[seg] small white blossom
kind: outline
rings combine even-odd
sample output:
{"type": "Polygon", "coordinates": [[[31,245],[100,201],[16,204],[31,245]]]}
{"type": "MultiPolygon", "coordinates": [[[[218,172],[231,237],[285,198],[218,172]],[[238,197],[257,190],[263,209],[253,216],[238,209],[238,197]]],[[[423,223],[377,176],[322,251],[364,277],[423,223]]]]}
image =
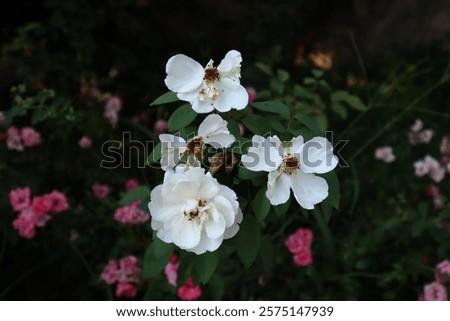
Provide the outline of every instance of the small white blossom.
{"type": "Polygon", "coordinates": [[[444,179],[446,170],[440,164],[436,159],[429,155],[425,155],[427,156],[422,160],[417,161],[414,163],[415,171],[415,175],[419,177],[423,177],[424,175],[428,174],[431,179],[437,183],[441,182],[444,179]]]}
{"type": "Polygon", "coordinates": [[[151,224],[153,230],[157,231],[157,237],[167,243],[173,243],[182,249],[199,254],[209,251],[215,251],[221,244],[223,240],[233,237],[239,229],[239,223],[243,220],[236,193],[226,186],[219,184],[216,179],[199,167],[187,167],[180,165],[173,170],[165,173],[163,184],[156,187],[152,190],[149,208],[152,219],[151,224]]]}
{"type": "Polygon", "coordinates": [[[375,158],[380,160],[386,163],[392,163],[396,158],[394,154],[393,155],[393,151],[392,147],[388,146],[384,146],[386,147],[381,147],[376,149],[374,154],[375,158]]]}
{"type": "Polygon", "coordinates": [[[167,76],[165,80],[166,86],[172,91],[176,93],[179,99],[189,102],[196,113],[208,113],[216,109],[221,112],[226,112],[232,109],[242,109],[246,107],[248,103],[248,94],[245,88],[241,85],[239,79],[241,75],[240,71],[242,59],[241,54],[235,50],[231,50],[226,55],[218,67],[214,67],[211,59],[204,69],[198,62],[191,58],[182,54],[178,54],[170,58],[166,65],[166,70],[167,76]]]}
{"type": "Polygon", "coordinates": [[[338,162],[337,157],[333,153],[333,149],[331,143],[326,139],[322,137],[316,137],[305,143],[303,137],[299,136],[287,142],[281,142],[277,136],[269,137],[265,138],[256,134],[252,139],[252,147],[249,148],[247,154],[242,156],[241,160],[244,166],[250,170],[255,171],[264,171],[269,172],[268,177],[268,186],[266,195],[272,205],[279,205],[287,202],[290,196],[290,189],[292,189],[295,198],[300,205],[306,209],[313,209],[315,204],[322,202],[328,195],[328,185],[325,179],[314,174],[321,174],[326,173],[334,169],[338,162]]]}
{"type": "Polygon", "coordinates": [[[160,140],[162,143],[162,150],[161,165],[162,169],[166,171],[170,170],[176,166],[180,160],[182,155],[187,154],[188,156],[188,161],[190,165],[199,165],[203,151],[203,147],[206,143],[217,149],[222,148],[226,148],[232,145],[236,138],[231,134],[227,128],[227,122],[220,116],[216,114],[211,114],[206,117],[200,125],[196,136],[187,141],[180,137],[169,134],[163,134],[159,135],[160,140]]]}

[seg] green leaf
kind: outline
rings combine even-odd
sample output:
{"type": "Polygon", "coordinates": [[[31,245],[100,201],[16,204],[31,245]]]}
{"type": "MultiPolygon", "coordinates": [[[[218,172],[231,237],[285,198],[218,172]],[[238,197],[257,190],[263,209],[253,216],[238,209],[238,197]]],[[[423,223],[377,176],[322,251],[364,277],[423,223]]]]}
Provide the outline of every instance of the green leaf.
{"type": "Polygon", "coordinates": [[[150,197],[150,191],[148,187],[144,186],[138,186],[123,196],[118,203],[118,205],[123,206],[128,205],[137,200],[141,200],[144,204],[148,202],[150,197]]]}
{"type": "Polygon", "coordinates": [[[255,260],[259,252],[262,240],[262,237],[259,224],[256,219],[252,216],[246,215],[241,223],[239,232],[235,237],[235,241],[237,245],[237,253],[240,259],[246,268],[249,268],[255,260]]]}
{"type": "Polygon", "coordinates": [[[291,198],[290,197],[286,203],[275,206],[273,206],[273,207],[275,211],[278,216],[282,216],[289,210],[291,202],[291,198]]]}
{"type": "Polygon", "coordinates": [[[168,126],[170,131],[176,131],[188,125],[193,122],[197,115],[197,114],[192,108],[190,104],[184,104],[174,111],[168,121],[168,126]]]}
{"type": "Polygon", "coordinates": [[[255,66],[259,69],[264,73],[268,75],[269,76],[273,76],[273,73],[270,66],[267,65],[262,63],[255,63],[255,66]]]}
{"type": "Polygon", "coordinates": [[[337,209],[339,208],[340,196],[340,187],[338,178],[334,170],[330,172],[320,175],[327,181],[329,188],[329,194],[327,199],[331,205],[333,207],[337,209]]]}
{"type": "Polygon", "coordinates": [[[240,165],[238,171],[238,175],[239,179],[244,180],[250,180],[257,177],[261,176],[265,173],[261,172],[258,172],[252,171],[246,168],[242,165],[240,165]]]}
{"type": "Polygon", "coordinates": [[[260,257],[261,255],[263,269],[266,274],[271,274],[272,271],[275,265],[274,252],[274,248],[272,239],[268,236],[263,239],[262,244],[260,251],[260,257]]]}
{"type": "Polygon", "coordinates": [[[252,199],[251,203],[251,207],[254,213],[256,218],[261,222],[264,221],[270,210],[271,205],[269,201],[266,196],[266,186],[263,186],[256,194],[254,198],[252,199]]]}
{"type": "Polygon", "coordinates": [[[280,102],[276,101],[267,101],[263,102],[256,102],[250,105],[256,109],[269,112],[285,115],[290,115],[290,108],[284,104],[280,102]]]}
{"type": "Polygon", "coordinates": [[[162,144],[161,142],[157,144],[149,155],[147,159],[147,164],[149,165],[153,164],[157,162],[161,159],[162,153],[162,144]]]}
{"type": "Polygon", "coordinates": [[[313,74],[315,78],[319,78],[323,76],[324,72],[323,70],[315,69],[313,69],[312,71],[312,75],[313,74]]]}
{"type": "Polygon", "coordinates": [[[331,106],[331,109],[339,115],[344,119],[346,119],[348,115],[348,113],[346,109],[343,105],[339,103],[333,102],[331,106]]]}
{"type": "Polygon", "coordinates": [[[285,81],[289,80],[290,76],[288,72],[284,70],[280,69],[277,70],[277,75],[278,79],[282,82],[287,82],[285,81]]]}
{"type": "Polygon", "coordinates": [[[316,135],[321,135],[322,133],[314,119],[303,113],[297,113],[294,117],[298,120],[309,129],[316,135]]]}
{"type": "Polygon", "coordinates": [[[250,130],[251,132],[255,134],[262,135],[266,134],[268,131],[268,127],[266,119],[262,116],[260,115],[256,115],[252,114],[247,116],[242,119],[242,121],[246,128],[250,130]]]}
{"type": "Polygon", "coordinates": [[[303,81],[305,85],[315,85],[317,82],[318,81],[314,78],[306,77],[308,78],[304,78],[304,81],[303,81]]]}
{"type": "Polygon", "coordinates": [[[214,275],[211,279],[208,285],[208,287],[211,293],[213,301],[214,300],[222,300],[225,292],[223,277],[219,275],[214,275]]]}
{"type": "Polygon", "coordinates": [[[277,131],[277,132],[282,133],[286,131],[287,127],[287,126],[278,120],[277,118],[273,117],[267,117],[268,122],[270,127],[277,131]]]}
{"type": "Polygon", "coordinates": [[[159,105],[165,104],[177,101],[179,100],[176,94],[176,93],[170,91],[160,96],[151,103],[150,106],[159,105]]]}
{"type": "Polygon", "coordinates": [[[47,118],[48,114],[48,111],[49,110],[41,108],[43,109],[38,109],[34,111],[31,118],[31,122],[33,125],[40,122],[45,120],[47,118]]]}
{"type": "Polygon", "coordinates": [[[143,268],[143,277],[148,278],[153,277],[161,273],[168,262],[172,253],[174,249],[174,245],[172,244],[165,243],[156,237],[149,246],[148,246],[144,255],[143,268]]]}
{"type": "Polygon", "coordinates": [[[332,212],[332,206],[329,201],[330,200],[326,199],[320,204],[323,215],[324,220],[326,224],[328,224],[331,218],[332,212]]]}
{"type": "Polygon", "coordinates": [[[347,104],[352,108],[356,110],[362,111],[366,110],[366,107],[362,101],[356,96],[349,94],[347,91],[339,90],[333,93],[330,98],[333,103],[345,102],[347,104]]]}
{"type": "Polygon", "coordinates": [[[19,106],[17,105],[13,107],[6,113],[6,116],[4,120],[1,125],[6,128],[11,126],[14,120],[14,118],[22,114],[22,108],[19,106]]]}
{"type": "Polygon", "coordinates": [[[232,135],[236,137],[240,137],[240,130],[238,122],[237,122],[234,120],[228,120],[228,129],[232,135]]]}
{"type": "Polygon", "coordinates": [[[206,285],[213,275],[217,268],[219,262],[219,258],[218,251],[212,252],[207,252],[201,255],[195,256],[193,259],[193,265],[194,269],[199,277],[200,281],[206,285]]]}

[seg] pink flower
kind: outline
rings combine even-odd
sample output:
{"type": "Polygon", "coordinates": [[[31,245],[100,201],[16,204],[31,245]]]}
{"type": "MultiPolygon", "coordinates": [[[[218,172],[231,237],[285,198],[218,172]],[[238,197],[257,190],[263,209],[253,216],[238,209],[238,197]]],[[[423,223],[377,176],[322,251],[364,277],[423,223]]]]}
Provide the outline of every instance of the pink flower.
{"type": "Polygon", "coordinates": [[[313,234],[311,230],[306,228],[299,228],[296,232],[290,235],[289,237],[285,242],[285,244],[289,251],[293,254],[303,250],[303,248],[309,248],[312,242],[313,238],[313,234]]]}
{"type": "Polygon", "coordinates": [[[202,292],[200,285],[194,285],[192,279],[188,279],[184,285],[178,288],[177,293],[177,294],[180,299],[189,301],[196,300],[201,296],[202,292]]]}
{"type": "Polygon", "coordinates": [[[392,147],[388,146],[384,146],[386,147],[381,147],[376,149],[374,154],[376,159],[382,160],[383,162],[388,163],[394,162],[396,158],[394,154],[393,155],[393,151],[392,147]]]}
{"type": "Polygon", "coordinates": [[[18,128],[14,127],[10,127],[6,132],[6,140],[7,148],[12,150],[23,151],[24,148],[21,135],[20,136],[20,131],[18,128]]]}
{"type": "Polygon", "coordinates": [[[427,194],[433,198],[435,198],[441,196],[441,191],[440,193],[439,187],[434,184],[430,184],[427,189],[427,194]]]}
{"type": "Polygon", "coordinates": [[[158,135],[163,134],[168,132],[168,123],[167,121],[163,119],[158,119],[160,120],[157,120],[154,126],[154,131],[156,135],[158,135]]]}
{"type": "Polygon", "coordinates": [[[126,192],[129,192],[138,186],[139,186],[139,184],[137,180],[132,178],[131,178],[127,180],[125,184],[125,188],[126,192]]]}
{"type": "Polygon", "coordinates": [[[122,103],[121,99],[117,96],[114,96],[110,97],[105,107],[103,116],[114,126],[117,124],[118,118],[118,113],[122,107],[122,103]]]}
{"type": "Polygon", "coordinates": [[[427,165],[424,161],[421,160],[414,162],[415,174],[418,177],[422,177],[428,174],[429,169],[427,165]]]}
{"type": "Polygon", "coordinates": [[[82,136],[78,143],[79,147],[83,149],[87,149],[91,147],[92,145],[92,140],[87,136],[82,136]]]}
{"type": "Polygon", "coordinates": [[[118,281],[121,282],[126,282],[139,283],[140,276],[141,272],[141,270],[137,265],[137,257],[133,256],[128,256],[121,259],[119,265],[120,267],[118,281]]]}
{"type": "Polygon", "coordinates": [[[431,167],[429,171],[429,175],[431,179],[437,183],[441,182],[444,179],[445,175],[445,168],[439,166],[439,165],[436,167],[431,167]]]}
{"type": "Polygon", "coordinates": [[[20,213],[17,218],[13,221],[13,227],[18,230],[19,235],[22,237],[30,239],[34,237],[35,235],[35,226],[36,228],[35,220],[32,215],[28,215],[24,213],[20,213]]]}
{"type": "Polygon", "coordinates": [[[27,147],[32,147],[37,145],[41,143],[41,137],[39,133],[34,129],[30,127],[23,127],[20,132],[23,142],[23,144],[27,147]]]}
{"type": "Polygon", "coordinates": [[[105,109],[108,109],[106,110],[117,112],[121,110],[122,106],[122,102],[119,96],[112,96],[108,99],[105,109]]]}
{"type": "Polygon", "coordinates": [[[55,190],[48,194],[47,193],[47,197],[51,200],[52,205],[49,211],[49,213],[54,214],[56,214],[66,210],[70,207],[69,206],[66,196],[62,193],[56,190],[55,190]]]}
{"type": "Polygon", "coordinates": [[[122,258],[118,265],[116,260],[110,260],[108,264],[104,269],[99,278],[104,281],[110,285],[118,282],[116,289],[116,296],[134,297],[137,293],[137,289],[132,283],[139,283],[141,270],[137,265],[138,258],[130,255],[122,258]]]}
{"type": "Polygon", "coordinates": [[[449,260],[445,260],[436,265],[436,272],[435,279],[436,277],[436,282],[443,283],[448,279],[450,279],[450,262],[449,260]]]}
{"type": "Polygon", "coordinates": [[[427,156],[422,160],[417,161],[414,163],[415,171],[416,176],[421,177],[427,174],[429,175],[431,179],[437,183],[438,183],[443,180],[443,179],[445,175],[445,168],[441,166],[439,162],[435,159],[429,155],[425,155],[427,156]]]}
{"type": "Polygon", "coordinates": [[[246,87],[247,92],[249,97],[248,104],[251,104],[256,100],[257,94],[256,90],[252,87],[246,87]]]}
{"type": "Polygon", "coordinates": [[[108,264],[104,269],[100,276],[100,279],[104,281],[108,284],[110,285],[118,281],[119,271],[117,263],[115,260],[110,260],[108,264]]]}
{"type": "Polygon", "coordinates": [[[178,273],[179,265],[178,260],[178,256],[174,253],[173,253],[168,263],[165,267],[164,272],[167,279],[168,283],[174,287],[176,287],[178,273]]]}
{"type": "Polygon", "coordinates": [[[129,205],[116,209],[114,216],[114,219],[119,222],[126,224],[140,224],[144,223],[148,221],[150,217],[148,213],[138,208],[138,206],[142,201],[138,200],[129,205]]]}
{"type": "Polygon", "coordinates": [[[410,128],[411,131],[416,133],[420,131],[421,129],[422,131],[423,126],[423,122],[419,119],[418,118],[415,122],[410,128]]]}
{"type": "Polygon", "coordinates": [[[448,300],[447,295],[447,291],[445,287],[441,284],[437,282],[433,282],[424,286],[424,290],[423,294],[419,297],[419,300],[424,301],[446,301],[448,300]]]}
{"type": "Polygon", "coordinates": [[[14,211],[20,212],[21,211],[27,208],[30,204],[30,198],[31,192],[29,187],[26,187],[22,189],[18,188],[9,192],[9,197],[10,203],[14,211]]]}
{"type": "Polygon", "coordinates": [[[33,214],[38,218],[42,218],[48,214],[52,208],[53,206],[53,201],[48,195],[45,195],[41,196],[37,196],[33,197],[30,208],[33,214]]]}
{"type": "Polygon", "coordinates": [[[430,142],[433,136],[433,130],[429,129],[426,129],[419,133],[419,142],[426,144],[430,142]]]}
{"type": "Polygon", "coordinates": [[[91,188],[94,193],[95,197],[99,199],[105,198],[108,194],[110,190],[109,186],[105,184],[99,184],[95,183],[97,184],[93,184],[91,188]]]}
{"type": "Polygon", "coordinates": [[[293,255],[293,260],[296,266],[301,267],[311,265],[313,261],[312,257],[312,253],[309,248],[305,247],[298,252],[293,255]]]}
{"type": "Polygon", "coordinates": [[[440,150],[441,154],[446,155],[450,155],[450,136],[444,136],[440,144],[440,150]]]}
{"type": "Polygon", "coordinates": [[[117,284],[115,293],[117,297],[121,297],[122,296],[130,298],[135,297],[137,293],[137,288],[133,285],[129,283],[125,282],[121,282],[117,284]]]}

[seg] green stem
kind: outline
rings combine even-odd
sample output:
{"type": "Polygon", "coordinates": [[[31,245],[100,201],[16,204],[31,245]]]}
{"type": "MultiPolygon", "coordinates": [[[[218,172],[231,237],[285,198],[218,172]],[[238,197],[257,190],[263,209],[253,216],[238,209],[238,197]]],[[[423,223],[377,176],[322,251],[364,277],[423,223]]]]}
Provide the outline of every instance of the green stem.
{"type": "Polygon", "coordinates": [[[389,129],[397,122],[419,102],[426,97],[432,92],[442,85],[446,80],[441,80],[436,84],[428,89],[411,103],[408,106],[389,122],[385,126],[369,139],[350,157],[350,161],[356,157],[375,141],[379,137],[385,132],[389,129]]]}
{"type": "Polygon", "coordinates": [[[371,96],[368,78],[367,71],[364,64],[363,60],[357,45],[356,42],[353,32],[350,29],[348,32],[350,40],[354,50],[360,67],[366,84],[366,89],[368,101],[370,101],[371,100],[371,96]]]}
{"type": "Polygon", "coordinates": [[[95,275],[92,269],[82,254],[74,244],[68,239],[67,239],[61,231],[60,229],[55,229],[59,235],[65,242],[69,244],[70,247],[78,257],[85,267],[86,269],[93,278],[95,275]]]}
{"type": "Polygon", "coordinates": [[[38,265],[31,268],[25,272],[18,278],[15,280],[0,293],[0,299],[3,299],[4,296],[16,286],[19,284],[37,270],[53,262],[54,260],[55,259],[51,258],[50,259],[38,265]]]}

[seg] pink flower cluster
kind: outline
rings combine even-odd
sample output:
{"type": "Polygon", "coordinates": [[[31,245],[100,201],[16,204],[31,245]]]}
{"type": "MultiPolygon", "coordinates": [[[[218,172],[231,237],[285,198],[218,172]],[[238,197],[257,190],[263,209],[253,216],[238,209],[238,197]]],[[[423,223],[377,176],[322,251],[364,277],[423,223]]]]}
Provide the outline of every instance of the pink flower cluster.
{"type": "MultiPolygon", "coordinates": [[[[188,279],[184,284],[177,289],[177,294],[180,299],[188,301],[197,300],[202,294],[201,286],[199,284],[197,285],[194,284],[192,279],[188,279]]],[[[177,254],[173,253],[169,261],[164,270],[165,275],[169,284],[176,288],[177,284],[178,271],[179,267],[178,257],[177,254]]]]}
{"type": "Polygon", "coordinates": [[[117,282],[115,294],[118,297],[124,296],[130,298],[135,297],[137,293],[137,289],[134,284],[139,283],[140,279],[141,269],[137,265],[138,258],[134,256],[125,256],[118,262],[114,260],[110,260],[108,264],[104,269],[100,276],[100,279],[111,285],[117,282]]]}
{"type": "Polygon", "coordinates": [[[450,280],[450,260],[445,260],[436,265],[435,272],[435,281],[431,283],[425,285],[424,288],[423,293],[420,295],[419,300],[424,301],[448,301],[448,295],[447,290],[444,284],[446,281],[450,280]]]}
{"type": "Polygon", "coordinates": [[[79,141],[78,140],[78,145],[83,149],[87,149],[91,147],[92,146],[92,142],[91,138],[85,135],[84,136],[83,135],[79,141]]]}
{"type": "Polygon", "coordinates": [[[116,209],[114,216],[114,219],[119,222],[126,224],[142,224],[148,221],[150,217],[149,213],[142,210],[138,207],[142,200],[137,200],[129,205],[116,209]]]}
{"type": "Polygon", "coordinates": [[[104,112],[103,115],[110,123],[110,124],[114,126],[117,125],[118,119],[118,113],[121,109],[122,107],[122,102],[119,96],[113,96],[111,97],[110,97],[105,106],[104,112]]]}
{"type": "Polygon", "coordinates": [[[434,184],[430,184],[427,189],[427,194],[432,198],[434,206],[437,209],[443,208],[444,206],[444,199],[440,191],[439,187],[434,184]]]}
{"type": "Polygon", "coordinates": [[[376,149],[374,154],[375,158],[382,161],[386,163],[392,163],[396,158],[394,154],[393,155],[393,150],[391,146],[383,146],[385,147],[380,147],[376,149]]]}
{"type": "Polygon", "coordinates": [[[425,155],[427,156],[422,160],[417,161],[414,163],[415,171],[415,175],[419,177],[424,177],[422,176],[428,175],[434,182],[439,183],[444,179],[445,175],[445,168],[441,166],[441,164],[434,158],[429,155],[425,155]]]}
{"type": "Polygon", "coordinates": [[[109,193],[110,189],[108,185],[95,183],[95,184],[92,185],[91,188],[96,198],[101,199],[105,198],[109,193]]]}
{"type": "Polygon", "coordinates": [[[15,127],[11,127],[6,131],[5,135],[7,148],[12,150],[23,151],[25,147],[29,148],[37,145],[41,143],[41,136],[36,130],[31,127],[25,127],[21,129],[15,127]]]}
{"type": "Polygon", "coordinates": [[[424,144],[426,144],[430,142],[433,136],[433,130],[431,129],[423,129],[423,122],[419,119],[417,119],[414,124],[410,127],[410,130],[408,134],[409,141],[411,145],[424,144]]]}
{"type": "Polygon", "coordinates": [[[435,276],[436,282],[443,283],[447,282],[445,281],[450,281],[450,262],[449,260],[445,260],[436,265],[436,271],[435,276]]]}
{"type": "Polygon", "coordinates": [[[291,234],[285,242],[285,245],[292,254],[293,258],[294,264],[299,267],[311,265],[313,261],[312,254],[310,247],[313,239],[313,234],[311,230],[306,228],[299,228],[295,233],[291,234]]]}
{"type": "Polygon", "coordinates": [[[127,180],[125,184],[125,189],[127,193],[134,189],[138,186],[139,186],[139,182],[135,179],[133,178],[131,178],[127,180]]]}
{"type": "Polygon", "coordinates": [[[20,236],[30,239],[34,237],[36,227],[43,227],[51,218],[51,216],[59,213],[68,209],[69,207],[67,200],[64,194],[55,190],[48,194],[40,196],[34,196],[31,201],[31,192],[29,187],[24,188],[19,188],[9,191],[9,197],[10,203],[14,211],[18,213],[18,217],[13,222],[13,227],[18,230],[20,236]]]}

